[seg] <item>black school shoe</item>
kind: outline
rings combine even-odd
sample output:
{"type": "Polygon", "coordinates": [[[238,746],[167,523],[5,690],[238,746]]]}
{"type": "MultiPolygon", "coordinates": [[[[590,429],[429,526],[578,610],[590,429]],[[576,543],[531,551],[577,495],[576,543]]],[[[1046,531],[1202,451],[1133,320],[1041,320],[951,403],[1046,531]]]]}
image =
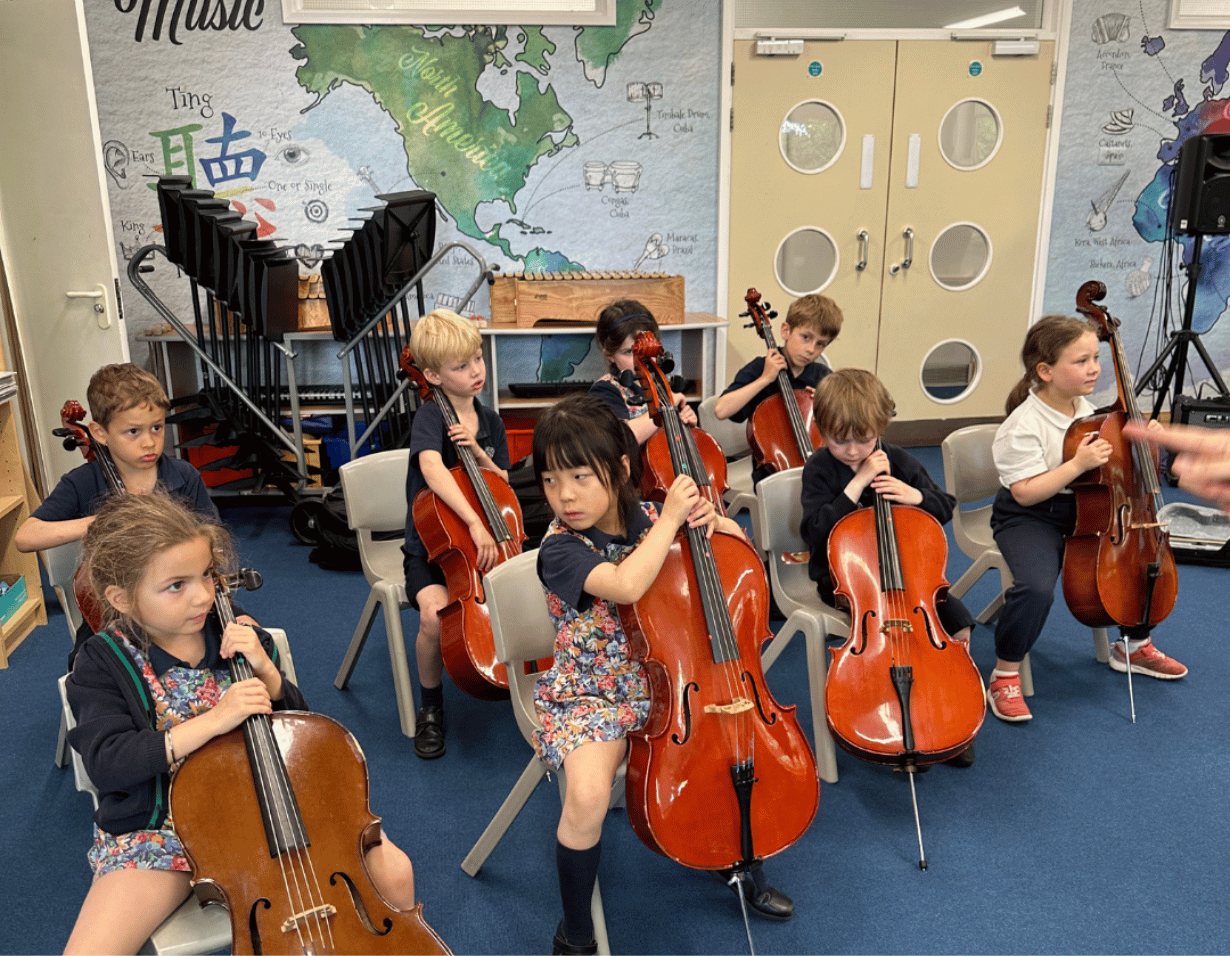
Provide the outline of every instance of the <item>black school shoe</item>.
{"type": "Polygon", "coordinates": [[[418,710],[416,717],[416,734],[414,740],[414,751],[420,759],[430,760],[442,757],[446,751],[442,709],[434,706],[424,706],[418,710]]]}
{"type": "Polygon", "coordinates": [[[965,750],[950,758],[945,763],[949,766],[960,768],[967,768],[973,765],[975,761],[975,750],[974,745],[972,742],[965,750]]]}
{"type": "Polygon", "coordinates": [[[597,943],[595,938],[583,944],[577,944],[570,941],[565,934],[565,923],[561,920],[554,936],[552,950],[553,956],[592,956],[597,953],[597,943]]]}
{"type": "Polygon", "coordinates": [[[728,885],[732,891],[738,893],[740,886],[748,906],[752,913],[762,918],[775,921],[787,921],[792,917],[794,909],[793,901],[780,891],[768,885],[764,892],[758,892],[750,876],[731,883],[732,870],[715,871],[715,875],[728,885]]]}

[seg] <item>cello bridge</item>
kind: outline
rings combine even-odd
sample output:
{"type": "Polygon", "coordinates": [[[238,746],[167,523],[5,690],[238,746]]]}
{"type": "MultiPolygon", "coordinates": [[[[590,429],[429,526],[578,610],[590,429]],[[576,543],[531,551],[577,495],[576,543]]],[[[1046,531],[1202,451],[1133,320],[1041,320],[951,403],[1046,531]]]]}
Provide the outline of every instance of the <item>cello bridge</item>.
{"type": "Polygon", "coordinates": [[[880,628],[880,633],[886,633],[893,628],[899,628],[908,633],[913,631],[912,625],[908,620],[902,619],[886,619],[880,628]]]}
{"type": "Polygon", "coordinates": [[[300,924],[312,919],[329,919],[336,915],[336,908],[331,904],[326,903],[296,914],[285,920],[280,929],[285,934],[297,930],[300,924]]]}
{"type": "Polygon", "coordinates": [[[717,713],[721,714],[732,715],[745,712],[753,708],[754,704],[750,699],[744,697],[740,697],[727,704],[709,704],[704,707],[704,713],[717,713]]]}

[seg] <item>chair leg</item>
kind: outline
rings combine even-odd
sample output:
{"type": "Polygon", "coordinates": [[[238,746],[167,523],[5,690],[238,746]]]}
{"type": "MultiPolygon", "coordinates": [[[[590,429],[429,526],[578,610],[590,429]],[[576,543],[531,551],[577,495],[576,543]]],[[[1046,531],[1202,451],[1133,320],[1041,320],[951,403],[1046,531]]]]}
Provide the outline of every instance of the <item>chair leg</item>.
{"type": "Polygon", "coordinates": [[[761,666],[763,671],[767,672],[786,648],[792,639],[797,630],[783,625],[762,652],[761,666]]]}
{"type": "Polygon", "coordinates": [[[336,688],[343,691],[347,688],[349,681],[374,622],[379,596],[373,588],[369,593],[359,621],[334,682],[336,688]]]}
{"type": "Polygon", "coordinates": [[[612,956],[606,927],[604,910],[600,892],[599,882],[596,878],[591,901],[591,917],[594,928],[595,939],[599,956],[612,956]]]}
{"type": "Polygon", "coordinates": [[[1104,627],[1094,627],[1092,631],[1095,648],[1096,659],[1101,663],[1108,664],[1110,659],[1110,649],[1107,629],[1104,627]]]}
{"type": "Polygon", "coordinates": [[[67,741],[67,718],[61,707],[61,719],[59,727],[55,761],[57,767],[62,768],[67,765],[70,759],[69,749],[69,745],[67,741]]]}
{"type": "Polygon", "coordinates": [[[836,783],[838,779],[835,744],[827,725],[824,695],[826,679],[828,651],[823,633],[815,634],[805,634],[809,685],[813,719],[813,737],[819,775],[826,783],[836,783]]]}
{"type": "Polygon", "coordinates": [[[1022,695],[1026,697],[1032,697],[1034,694],[1034,688],[1032,678],[1032,670],[1029,656],[1027,653],[1021,662],[1020,675],[1022,687],[1022,695]]]}
{"type": "Polygon", "coordinates": [[[390,589],[382,594],[381,600],[401,730],[405,736],[412,738],[416,735],[416,723],[415,700],[410,675],[401,618],[401,608],[399,602],[390,589]]]}
{"type": "Polygon", "coordinates": [[[460,868],[473,878],[521,811],[550,767],[546,762],[535,756],[530,761],[490,822],[463,861],[460,868]]]}

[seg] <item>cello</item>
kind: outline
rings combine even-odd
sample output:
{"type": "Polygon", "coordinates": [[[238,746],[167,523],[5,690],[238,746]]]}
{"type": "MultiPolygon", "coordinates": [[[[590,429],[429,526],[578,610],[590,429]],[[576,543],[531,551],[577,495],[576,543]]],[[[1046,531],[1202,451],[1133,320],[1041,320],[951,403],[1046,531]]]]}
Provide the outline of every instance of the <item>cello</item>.
{"type": "Polygon", "coordinates": [[[909,774],[920,853],[919,869],[927,869],[913,776],[922,767],[951,758],[971,745],[985,718],[986,701],[981,677],[965,641],[957,641],[945,632],[936,610],[936,601],[946,593],[947,538],[941,525],[931,514],[918,507],[894,504],[877,492],[874,508],[859,508],[840,519],[829,536],[828,555],[838,605],[848,609],[851,619],[850,634],[842,645],[833,649],[825,685],[825,716],[836,741],[851,754],[873,762],[896,765],[909,774]]]}
{"type": "MultiPolygon", "coordinates": [[[[770,473],[803,466],[823,440],[815,423],[812,395],[808,389],[793,389],[786,368],[777,373],[777,392],[760,403],[749,417],[746,428],[747,438],[756,466],[770,473]]],[[[751,317],[755,328],[770,350],[778,350],[770,320],[776,317],[777,312],[766,312],[769,303],[761,304],[761,294],[754,288],[749,288],[745,296],[748,312],[743,314],[751,317]]]]}
{"type": "MultiPolygon", "coordinates": [[[[802,836],[816,814],[820,788],[813,754],[795,716],[796,707],[778,705],[766,684],[760,661],[760,644],[769,637],[767,585],[760,556],[743,537],[689,527],[677,537],[655,581],[637,603],[617,608],[632,654],[644,664],[652,699],[646,725],[630,735],[626,787],[628,816],[638,837],[654,850],[692,868],[745,872],[755,861],[782,851],[802,836]]],[[[702,489],[708,477],[686,454],[684,430],[667,383],[655,361],[662,347],[652,333],[642,331],[635,340],[636,371],[655,412],[659,412],[676,473],[690,475],[702,489]]]]}
{"type": "MultiPolygon", "coordinates": [[[[720,515],[725,515],[724,496],[728,489],[726,457],[719,444],[706,432],[696,426],[685,426],[680,422],[674,439],[669,434],[661,419],[671,415],[678,422],[679,408],[673,403],[677,400],[663,376],[662,382],[671,403],[669,408],[651,403],[651,415],[661,428],[641,446],[641,496],[644,500],[662,502],[678,471],[673,462],[674,454],[682,454],[689,462],[689,475],[706,477],[704,483],[696,478],[702,494],[711,501],[720,515]]],[[[645,335],[645,349],[651,350],[657,360],[656,367],[667,374],[674,368],[673,357],[662,349],[661,343],[651,331],[641,331],[634,340],[634,351],[645,335]]],[[[639,369],[622,372],[621,384],[628,388],[640,378],[643,389],[645,384],[639,369]]]]}
{"type": "MultiPolygon", "coordinates": [[[[371,883],[363,854],[380,841],[380,819],[372,814],[368,802],[369,782],[363,753],[354,737],[332,718],[308,712],[284,711],[250,716],[238,727],[214,738],[186,757],[173,775],[169,795],[171,819],[192,866],[193,882],[206,902],[224,905],[230,914],[233,953],[298,954],[339,953],[450,953],[446,945],[423,920],[421,902],[406,912],[389,906],[371,883]]],[[[224,627],[235,620],[229,596],[230,580],[216,573],[215,606],[224,627]]],[[[235,682],[255,676],[241,653],[231,660],[235,682]]],[[[235,578],[249,589],[260,586],[260,574],[245,568],[235,578]]]]}
{"type": "MultiPolygon", "coordinates": [[[[95,442],[87,429],[81,425],[87,413],[78,401],[70,399],[61,408],[61,428],[53,429],[52,434],[63,439],[63,447],[69,451],[79,448],[87,462],[97,461],[103,474],[109,492],[113,494],[125,491],[124,483],[105,443],[95,442]]],[[[73,580],[74,596],[84,621],[95,634],[101,627],[103,605],[91,587],[88,574],[83,566],[79,566],[73,580]]]]}
{"type": "MultiPolygon", "coordinates": [[[[1076,297],[1078,311],[1093,323],[1101,340],[1110,342],[1117,385],[1117,400],[1107,409],[1071,424],[1064,438],[1064,460],[1072,458],[1085,436],[1094,434],[1110,443],[1113,449],[1108,462],[1081,475],[1069,485],[1076,497],[1077,520],[1072,534],[1066,538],[1063,568],[1063,591],[1071,613],[1081,623],[1091,627],[1114,625],[1129,629],[1147,631],[1169,615],[1177,597],[1178,573],[1167,530],[1158,521],[1157,513],[1162,504],[1156,451],[1145,441],[1125,437],[1121,431],[1126,422],[1146,423],[1137,403],[1133,381],[1118,333],[1119,321],[1096,304],[1106,297],[1106,286],[1095,279],[1081,285],[1076,297]]],[[[1127,668],[1131,695],[1131,667],[1127,668]]],[[[1124,634],[1124,653],[1129,652],[1124,634]]]]}
{"type": "MultiPolygon", "coordinates": [[[[508,678],[505,666],[497,660],[474,541],[463,521],[428,487],[419,492],[412,505],[413,522],[430,557],[445,573],[449,603],[438,613],[441,629],[441,651],[446,669],[457,686],[472,696],[486,701],[508,698],[508,678]]],[[[498,564],[520,553],[525,536],[520,505],[509,483],[496,474],[480,467],[468,446],[455,445],[459,463],[450,470],[467,500],[481,518],[497,544],[498,564]]],[[[402,351],[399,360],[402,371],[415,384],[423,401],[435,401],[448,428],[460,423],[444,390],[430,383],[415,363],[408,344],[402,351]]]]}

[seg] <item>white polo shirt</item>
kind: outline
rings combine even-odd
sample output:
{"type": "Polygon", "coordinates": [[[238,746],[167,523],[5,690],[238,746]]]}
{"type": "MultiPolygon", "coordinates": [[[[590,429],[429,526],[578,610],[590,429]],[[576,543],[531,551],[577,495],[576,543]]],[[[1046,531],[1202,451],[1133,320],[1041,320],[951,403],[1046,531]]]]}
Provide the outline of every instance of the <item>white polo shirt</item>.
{"type": "MultiPolygon", "coordinates": [[[[1048,405],[1032,393],[1006,418],[997,431],[993,446],[993,457],[1003,487],[1008,488],[1017,482],[1052,470],[1063,463],[1063,443],[1067,430],[1074,421],[1095,413],[1095,407],[1083,396],[1077,397],[1074,402],[1076,413],[1072,418],[1048,405]]],[[[1067,488],[1060,493],[1071,494],[1067,488]]]]}

